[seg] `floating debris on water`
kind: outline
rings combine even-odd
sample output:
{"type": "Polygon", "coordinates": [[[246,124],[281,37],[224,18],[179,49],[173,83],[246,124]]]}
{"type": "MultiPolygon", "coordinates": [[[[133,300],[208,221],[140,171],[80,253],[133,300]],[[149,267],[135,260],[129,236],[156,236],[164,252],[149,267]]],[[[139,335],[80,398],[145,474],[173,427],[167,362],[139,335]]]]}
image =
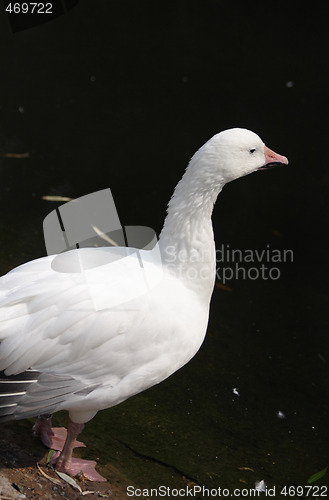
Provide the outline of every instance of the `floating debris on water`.
{"type": "Polygon", "coordinates": [[[62,201],[66,202],[73,201],[73,198],[68,197],[64,196],[52,195],[45,195],[41,197],[41,198],[46,201],[62,201]]]}
{"type": "Polygon", "coordinates": [[[256,481],[255,484],[255,490],[261,492],[265,492],[266,490],[266,485],[264,480],[260,480],[262,481],[256,481]]]}

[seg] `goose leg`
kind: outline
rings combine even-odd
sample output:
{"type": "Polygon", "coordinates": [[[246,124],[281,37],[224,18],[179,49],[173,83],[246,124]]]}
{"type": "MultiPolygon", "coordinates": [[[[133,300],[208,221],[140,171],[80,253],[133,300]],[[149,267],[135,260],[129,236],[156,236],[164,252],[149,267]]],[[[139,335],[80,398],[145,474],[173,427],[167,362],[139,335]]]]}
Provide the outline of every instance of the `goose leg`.
{"type": "MultiPolygon", "coordinates": [[[[32,429],[33,435],[40,438],[41,442],[47,447],[52,449],[62,451],[67,435],[67,431],[64,427],[52,428],[52,414],[45,414],[39,416],[35,424],[32,429]]],[[[74,447],[85,447],[84,443],[78,441],[74,441],[74,447]]]]}
{"type": "Polygon", "coordinates": [[[96,462],[92,461],[75,458],[72,457],[72,453],[75,446],[76,438],[84,428],[84,424],[74,423],[70,418],[67,433],[67,437],[62,452],[54,454],[50,462],[54,464],[57,470],[75,476],[81,473],[88,479],[92,481],[106,481],[106,479],[96,472],[95,468],[96,462]]]}

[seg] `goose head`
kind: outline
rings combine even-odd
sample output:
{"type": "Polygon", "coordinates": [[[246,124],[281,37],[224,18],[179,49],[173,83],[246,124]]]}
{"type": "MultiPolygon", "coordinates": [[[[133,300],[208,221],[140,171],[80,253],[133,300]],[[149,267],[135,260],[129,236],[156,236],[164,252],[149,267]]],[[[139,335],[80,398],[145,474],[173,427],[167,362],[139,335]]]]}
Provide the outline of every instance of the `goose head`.
{"type": "Polygon", "coordinates": [[[259,170],[267,169],[282,164],[288,164],[287,158],[267,148],[259,136],[250,130],[239,128],[232,128],[219,133],[212,137],[197,153],[199,157],[199,161],[204,162],[205,167],[210,169],[213,177],[217,177],[217,179],[221,184],[225,184],[233,180],[259,170]]]}

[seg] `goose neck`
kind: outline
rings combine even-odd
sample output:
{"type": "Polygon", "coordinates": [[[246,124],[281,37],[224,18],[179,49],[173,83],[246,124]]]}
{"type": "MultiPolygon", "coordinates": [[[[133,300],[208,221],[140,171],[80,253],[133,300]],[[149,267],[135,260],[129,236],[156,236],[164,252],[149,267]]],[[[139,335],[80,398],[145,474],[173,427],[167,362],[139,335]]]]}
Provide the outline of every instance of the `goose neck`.
{"type": "Polygon", "coordinates": [[[163,264],[170,273],[209,302],[214,285],[216,270],[215,245],[211,217],[215,201],[222,188],[222,184],[205,179],[201,183],[201,175],[195,175],[195,164],[190,165],[176,188],[172,198],[169,203],[167,214],[163,229],[160,235],[159,244],[163,264]]]}

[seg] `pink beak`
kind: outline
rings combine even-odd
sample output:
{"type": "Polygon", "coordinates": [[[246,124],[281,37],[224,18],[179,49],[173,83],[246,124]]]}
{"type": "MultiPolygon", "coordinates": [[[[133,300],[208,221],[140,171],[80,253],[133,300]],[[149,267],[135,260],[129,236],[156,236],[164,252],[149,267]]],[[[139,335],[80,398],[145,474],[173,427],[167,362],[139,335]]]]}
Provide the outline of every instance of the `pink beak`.
{"type": "Polygon", "coordinates": [[[265,158],[265,164],[264,166],[260,168],[260,170],[277,166],[280,164],[288,164],[288,160],[286,157],[276,153],[265,146],[264,148],[265,158]]]}

